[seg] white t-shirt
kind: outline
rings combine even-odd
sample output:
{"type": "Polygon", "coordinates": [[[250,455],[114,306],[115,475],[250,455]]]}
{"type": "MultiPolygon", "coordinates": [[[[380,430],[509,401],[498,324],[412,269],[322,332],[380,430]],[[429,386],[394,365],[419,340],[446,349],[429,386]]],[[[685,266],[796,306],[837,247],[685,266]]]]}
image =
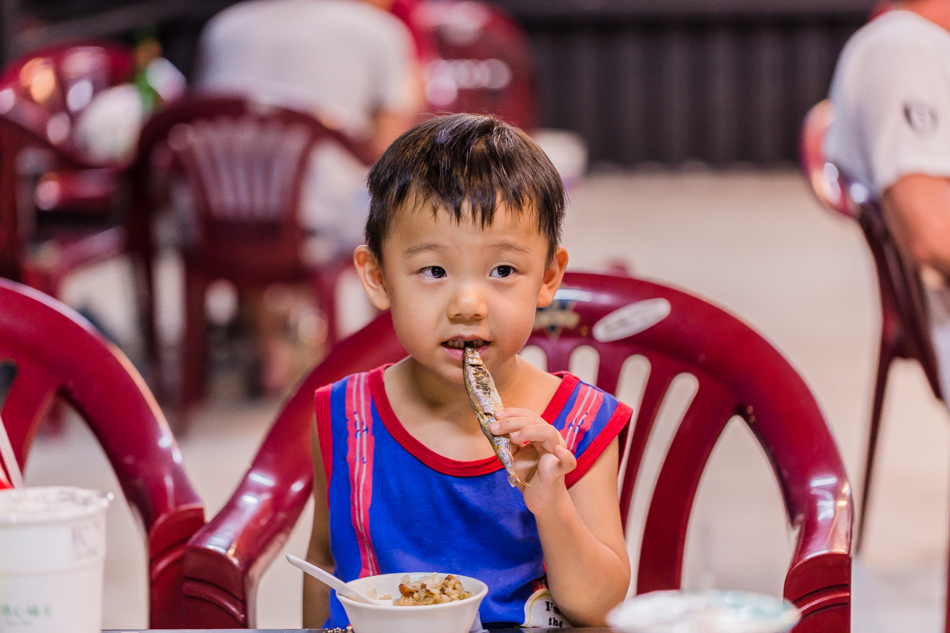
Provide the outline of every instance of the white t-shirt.
{"type": "Polygon", "coordinates": [[[855,33],[845,46],[839,59],[830,89],[834,118],[825,140],[825,156],[853,179],[865,185],[876,198],[902,176],[915,173],[950,177],[950,31],[910,11],[894,10],[876,18],[855,33]]]}
{"type": "MultiPolygon", "coordinates": [[[[396,17],[361,0],[250,0],[230,6],[213,17],[201,34],[194,81],[202,89],[247,94],[261,101],[281,103],[314,112],[359,140],[372,134],[372,116],[378,111],[407,112],[414,105],[413,84],[414,45],[407,27],[396,17]]],[[[314,235],[307,247],[307,258],[318,260],[329,258],[336,252],[350,250],[362,241],[363,227],[370,202],[365,180],[369,169],[338,148],[316,148],[302,197],[302,223],[314,235]]]]}
{"type": "Polygon", "coordinates": [[[263,99],[281,99],[311,109],[331,118],[352,134],[367,133],[372,115],[378,110],[404,111],[412,106],[411,77],[414,51],[410,33],[398,18],[361,0],[250,0],[227,7],[210,20],[201,33],[194,80],[202,88],[243,90],[263,99]]]}

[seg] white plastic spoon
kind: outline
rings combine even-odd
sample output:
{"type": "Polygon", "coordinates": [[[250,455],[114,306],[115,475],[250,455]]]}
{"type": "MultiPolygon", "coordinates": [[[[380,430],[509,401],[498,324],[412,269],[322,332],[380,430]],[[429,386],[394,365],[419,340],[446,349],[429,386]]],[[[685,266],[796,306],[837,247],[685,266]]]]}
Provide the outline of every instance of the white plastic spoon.
{"type": "Polygon", "coordinates": [[[286,554],[287,560],[295,566],[334,589],[340,594],[359,602],[375,605],[379,605],[380,601],[365,596],[351,589],[345,582],[319,567],[291,554],[286,554]]]}

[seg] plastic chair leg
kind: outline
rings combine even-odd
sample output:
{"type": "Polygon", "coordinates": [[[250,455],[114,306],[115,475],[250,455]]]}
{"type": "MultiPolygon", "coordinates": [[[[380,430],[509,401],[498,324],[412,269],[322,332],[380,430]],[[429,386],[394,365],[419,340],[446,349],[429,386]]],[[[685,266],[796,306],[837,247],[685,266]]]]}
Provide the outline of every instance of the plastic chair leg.
{"type": "Polygon", "coordinates": [[[207,282],[202,275],[189,271],[186,266],[185,279],[185,312],[184,329],[179,357],[180,361],[179,374],[180,378],[179,391],[180,402],[179,413],[181,417],[179,424],[184,426],[188,411],[204,397],[206,388],[206,361],[207,354],[205,301],[207,286],[207,282]]]}
{"type": "Polygon", "coordinates": [[[137,287],[139,319],[144,339],[146,358],[148,364],[149,376],[153,393],[161,400],[166,399],[165,366],[163,360],[160,340],[158,334],[156,289],[153,266],[154,262],[151,253],[132,253],[132,259],[139,281],[137,287]]]}
{"type": "Polygon", "coordinates": [[[856,540],[855,553],[859,554],[864,542],[864,532],[866,523],[873,471],[887,379],[891,365],[896,355],[893,343],[882,339],[869,426],[869,432],[860,507],[858,514],[858,521],[855,533],[856,540]]]}

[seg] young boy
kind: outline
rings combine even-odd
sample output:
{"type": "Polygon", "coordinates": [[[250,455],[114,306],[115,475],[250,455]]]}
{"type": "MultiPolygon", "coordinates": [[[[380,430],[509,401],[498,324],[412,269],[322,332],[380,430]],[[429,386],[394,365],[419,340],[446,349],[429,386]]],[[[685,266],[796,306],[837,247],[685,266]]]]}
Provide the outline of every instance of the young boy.
{"type": "MultiPolygon", "coordinates": [[[[563,185],[552,163],[525,134],[491,117],[462,114],[430,119],[400,136],[377,162],[368,178],[372,201],[364,245],[353,256],[363,287],[378,310],[391,310],[394,328],[409,356],[398,363],[344,379],[317,392],[313,440],[315,509],[308,559],[348,581],[361,576],[392,572],[438,571],[478,577],[490,587],[479,613],[484,626],[602,626],[607,611],[625,598],[631,574],[618,508],[618,433],[630,419],[631,409],[569,374],[553,375],[536,368],[517,355],[531,334],[536,309],[551,303],[569,258],[558,242],[564,207],[563,185]],[[462,357],[465,344],[475,344],[504,402],[492,432],[510,434],[516,472],[529,485],[513,488],[480,429],[463,383],[462,357]]],[[[346,626],[346,613],[324,585],[307,577],[304,592],[304,627],[346,626]]]]}

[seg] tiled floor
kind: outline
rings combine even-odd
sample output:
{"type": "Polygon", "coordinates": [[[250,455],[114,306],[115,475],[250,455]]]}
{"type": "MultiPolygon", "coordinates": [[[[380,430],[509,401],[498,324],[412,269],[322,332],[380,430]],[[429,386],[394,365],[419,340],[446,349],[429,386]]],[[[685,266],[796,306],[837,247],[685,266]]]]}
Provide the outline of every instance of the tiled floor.
{"type": "MultiPolygon", "coordinates": [[[[822,210],[811,198],[796,171],[768,173],[648,172],[593,175],[571,193],[571,210],[564,237],[575,267],[598,266],[618,257],[628,261],[635,273],[694,291],[737,313],[771,339],[800,370],[824,407],[855,485],[863,460],[878,328],[876,287],[870,258],[857,227],[822,210]]],[[[934,633],[942,629],[948,515],[948,413],[932,396],[918,367],[904,362],[893,370],[884,417],[877,480],[866,543],[854,567],[854,630],[864,633],[907,631],[934,633]]],[[[766,463],[743,428],[734,427],[713,457],[712,471],[700,490],[688,554],[687,585],[742,588],[779,594],[790,544],[775,486],[768,480],[766,463]]],[[[219,508],[242,473],[278,404],[276,400],[245,401],[220,395],[197,413],[190,433],[180,439],[185,465],[210,514],[219,508]]],[[[110,509],[104,627],[134,628],[146,625],[144,558],[141,530],[121,500],[110,509]]],[[[83,428],[72,423],[63,436],[41,438],[27,469],[27,481],[35,484],[67,481],[119,491],[100,452],[83,428]]],[[[69,302],[90,307],[121,336],[131,332],[124,289],[129,284],[121,268],[109,267],[74,282],[69,302]]],[[[259,597],[260,627],[299,627],[299,573],[279,558],[264,577],[259,597]]],[[[306,511],[286,550],[301,554],[309,526],[306,511]]],[[[173,319],[175,267],[168,265],[165,307],[168,319],[173,319]]],[[[360,314],[360,300],[352,299],[352,314],[360,314]]]]}

